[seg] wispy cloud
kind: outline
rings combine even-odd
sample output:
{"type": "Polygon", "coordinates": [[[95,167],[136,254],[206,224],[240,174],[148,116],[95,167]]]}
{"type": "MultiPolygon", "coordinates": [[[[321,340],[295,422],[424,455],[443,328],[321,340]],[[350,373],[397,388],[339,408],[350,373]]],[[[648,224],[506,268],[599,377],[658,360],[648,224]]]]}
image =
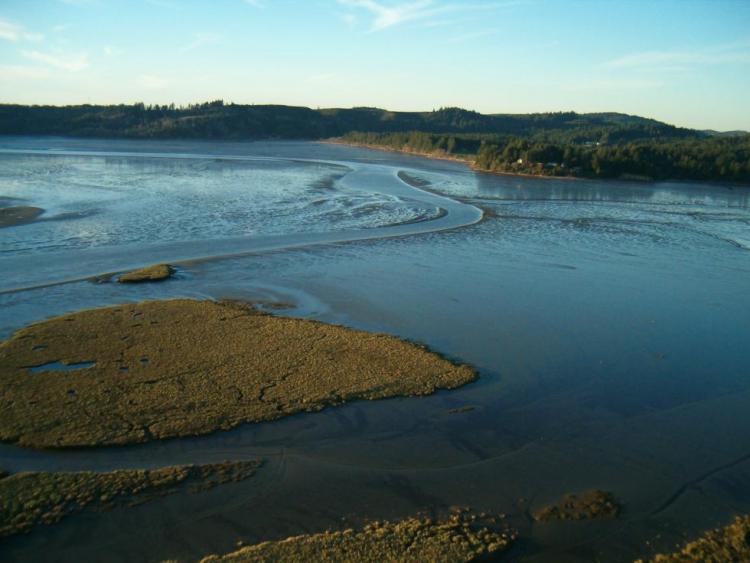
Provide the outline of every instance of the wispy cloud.
{"type": "Polygon", "coordinates": [[[261,0],[243,0],[245,1],[245,3],[257,8],[261,8],[264,7],[264,2],[261,0]]]}
{"type": "Polygon", "coordinates": [[[447,39],[448,42],[453,43],[463,43],[469,41],[476,40],[497,34],[499,32],[496,30],[479,30],[481,31],[470,32],[454,36],[447,39]]]}
{"type": "Polygon", "coordinates": [[[307,78],[308,82],[316,83],[317,82],[329,82],[337,78],[337,75],[334,73],[322,73],[320,74],[312,75],[307,78]]]}
{"type": "Polygon", "coordinates": [[[148,4],[159,8],[171,10],[179,10],[184,6],[180,2],[176,2],[172,0],[146,0],[148,4]]]}
{"type": "Polygon", "coordinates": [[[37,67],[20,65],[0,65],[0,81],[11,81],[29,79],[35,80],[47,78],[50,74],[46,69],[37,67]]]}
{"type": "Polygon", "coordinates": [[[453,6],[438,6],[431,0],[421,0],[388,4],[373,0],[338,0],[339,4],[352,8],[364,10],[372,16],[370,31],[378,31],[407,22],[428,19],[436,15],[452,10],[453,6]]]}
{"type": "Polygon", "coordinates": [[[693,66],[739,63],[750,63],[750,42],[741,41],[733,43],[712,46],[697,50],[678,50],[648,51],[629,54],[603,63],[603,67],[613,69],[658,70],[685,70],[693,66]]]}
{"type": "Polygon", "coordinates": [[[615,91],[630,90],[653,90],[664,86],[664,82],[658,80],[618,78],[614,79],[584,79],[563,83],[558,86],[561,90],[574,92],[587,91],[606,91],[611,90],[615,91]]]}
{"type": "Polygon", "coordinates": [[[102,51],[105,56],[110,57],[120,55],[124,52],[119,49],[110,45],[105,45],[102,49],[102,51]]]}
{"type": "MultiPolygon", "coordinates": [[[[358,10],[368,15],[371,21],[369,31],[374,32],[411,22],[417,22],[421,25],[426,27],[446,25],[451,23],[451,19],[446,19],[449,15],[474,13],[508,8],[529,4],[535,0],[507,0],[445,3],[434,0],[414,0],[404,1],[382,0],[337,0],[338,4],[352,10],[358,10]]],[[[355,19],[344,20],[351,25],[355,19]]]]}
{"type": "Polygon", "coordinates": [[[22,26],[12,23],[6,20],[0,19],[0,39],[16,42],[17,41],[40,41],[45,37],[39,33],[34,33],[26,31],[22,26]]]}
{"type": "Polygon", "coordinates": [[[84,70],[89,66],[88,62],[88,58],[86,54],[53,54],[36,51],[21,51],[22,56],[33,61],[42,63],[51,67],[70,72],[76,72],[84,70]]]}
{"type": "Polygon", "coordinates": [[[223,39],[222,35],[210,32],[199,32],[194,34],[194,37],[193,41],[186,45],[181,49],[183,52],[193,50],[208,45],[219,43],[223,39]]]}
{"type": "Polygon", "coordinates": [[[344,14],[339,14],[340,17],[343,22],[347,24],[347,26],[352,27],[357,23],[357,16],[351,13],[342,13],[344,14]]]}
{"type": "Polygon", "coordinates": [[[145,89],[152,90],[161,90],[165,89],[169,86],[170,82],[165,78],[160,76],[148,74],[143,74],[138,77],[137,80],[138,85],[145,89]]]}

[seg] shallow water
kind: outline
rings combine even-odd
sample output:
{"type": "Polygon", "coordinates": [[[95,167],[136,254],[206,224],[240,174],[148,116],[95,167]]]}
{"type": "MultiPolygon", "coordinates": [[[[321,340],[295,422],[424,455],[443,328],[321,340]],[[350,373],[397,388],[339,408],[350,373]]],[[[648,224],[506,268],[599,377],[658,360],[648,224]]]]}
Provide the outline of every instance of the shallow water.
{"type": "Polygon", "coordinates": [[[400,335],[477,366],[482,376],[478,383],[425,398],[362,402],[205,437],[116,449],[36,452],[0,446],[0,466],[10,470],[139,467],[261,456],[269,461],[256,478],[208,494],[168,499],[133,509],[79,517],[2,543],[6,559],[157,560],[231,550],[238,539],[252,541],[462,505],[504,513],[523,536],[510,558],[537,561],[624,561],[674,547],[674,543],[750,510],[750,202],[747,188],[673,183],[646,184],[561,180],[537,180],[475,174],[456,164],[337,146],[306,143],[178,143],[7,139],[0,141],[0,196],[22,197],[51,213],[66,213],[92,200],[103,218],[100,236],[53,250],[29,244],[87,217],[0,230],[5,289],[50,283],[143,264],[158,255],[182,260],[177,277],[162,284],[131,286],[83,281],[0,294],[2,335],[40,318],[97,305],[175,296],[260,299],[292,303],[290,314],[400,335]],[[594,487],[612,490],[625,506],[622,518],[613,522],[535,524],[528,512],[565,493],[594,487]],[[361,214],[303,211],[329,170],[349,170],[324,188],[330,200],[360,196],[384,208],[361,214]],[[226,212],[240,200],[244,214],[219,223],[187,205],[202,230],[181,230],[182,200],[204,189],[201,178],[215,191],[201,196],[226,212]],[[412,189],[397,178],[399,170],[431,183],[428,189],[462,199],[455,204],[412,189]],[[437,220],[403,224],[404,214],[432,207],[450,211],[437,220]],[[134,212],[143,228],[142,239],[124,227],[134,212]],[[98,149],[131,156],[63,155],[64,151],[90,152],[98,149]],[[52,161],[64,169],[87,170],[57,177],[52,161]],[[486,209],[487,219],[475,224],[474,206],[486,209]],[[267,181],[257,194],[247,178],[267,181]],[[267,214],[248,231],[244,220],[267,214]],[[34,176],[44,167],[51,169],[45,182],[34,176]],[[474,409],[451,414],[451,409],[469,405],[474,409]],[[196,161],[209,163],[195,173],[196,161]]]}

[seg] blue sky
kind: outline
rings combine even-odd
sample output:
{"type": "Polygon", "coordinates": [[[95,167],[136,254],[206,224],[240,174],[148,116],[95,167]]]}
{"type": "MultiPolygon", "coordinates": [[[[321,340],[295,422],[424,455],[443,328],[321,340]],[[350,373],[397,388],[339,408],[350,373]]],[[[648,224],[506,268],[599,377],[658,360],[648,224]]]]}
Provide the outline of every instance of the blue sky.
{"type": "Polygon", "coordinates": [[[212,0],[1,0],[0,5],[0,101],[26,103],[188,103],[217,99],[242,103],[275,103],[321,107],[377,106],[396,110],[428,110],[444,106],[459,106],[487,113],[518,113],[542,111],[616,111],[644,115],[686,127],[750,130],[750,0],[400,0],[212,0]]]}

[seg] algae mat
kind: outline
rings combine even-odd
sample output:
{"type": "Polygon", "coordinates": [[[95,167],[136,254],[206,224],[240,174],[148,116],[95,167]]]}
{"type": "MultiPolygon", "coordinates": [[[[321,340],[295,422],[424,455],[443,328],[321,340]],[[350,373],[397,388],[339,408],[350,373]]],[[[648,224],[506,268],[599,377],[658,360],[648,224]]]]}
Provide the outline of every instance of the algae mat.
{"type": "Polygon", "coordinates": [[[103,473],[91,472],[26,472],[0,477],[0,537],[26,532],[41,524],[54,524],[66,517],[89,508],[98,510],[109,509],[119,506],[133,506],[159,497],[178,492],[182,487],[187,486],[190,492],[199,492],[224,483],[244,480],[252,476],[260,465],[261,461],[243,461],[195,466],[178,466],[147,470],[121,470],[103,473]]]}
{"type": "Polygon", "coordinates": [[[271,561],[304,562],[315,561],[368,562],[379,563],[385,561],[420,562],[459,562],[494,556],[507,549],[516,537],[511,531],[498,531],[474,525],[459,515],[455,515],[444,521],[422,518],[411,518],[395,523],[374,523],[360,530],[348,530],[298,536],[279,541],[271,541],[249,546],[225,555],[214,555],[204,558],[200,563],[237,563],[271,561]]]}
{"type": "Polygon", "coordinates": [[[473,368],[452,363],[420,346],[387,335],[367,333],[312,321],[273,316],[256,311],[244,303],[185,300],[167,300],[124,305],[84,311],[35,324],[18,331],[0,347],[0,439],[38,448],[126,444],[166,438],[202,434],[252,421],[267,421],[304,411],[314,411],[349,400],[429,394],[440,388],[455,388],[476,378],[473,368]]]}

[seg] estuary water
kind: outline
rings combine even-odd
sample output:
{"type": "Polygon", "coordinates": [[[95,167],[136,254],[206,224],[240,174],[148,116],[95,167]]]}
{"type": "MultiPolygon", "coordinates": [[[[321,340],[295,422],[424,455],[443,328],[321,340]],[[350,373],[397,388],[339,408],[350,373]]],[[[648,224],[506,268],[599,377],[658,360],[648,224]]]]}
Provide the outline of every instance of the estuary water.
{"type": "Polygon", "coordinates": [[[92,306],[167,297],[254,299],[288,304],[285,314],[400,335],[479,368],[478,382],[428,397],[356,403],[203,437],[123,448],[38,452],[0,445],[0,467],[10,470],[99,470],[262,457],[268,461],[254,478],[200,495],[178,495],[134,508],[78,516],[0,544],[3,560],[137,560],[189,559],[232,550],[238,540],[250,542],[361,524],[368,519],[398,518],[422,512],[438,514],[456,505],[504,514],[522,537],[506,558],[527,561],[629,561],[661,551],[750,510],[750,190],[738,186],[677,183],[637,183],[517,178],[475,173],[455,163],[327,144],[292,142],[221,143],[0,138],[0,204],[43,207],[39,222],[0,229],[0,332],[3,338],[29,322],[92,306]],[[619,520],[536,524],[528,515],[564,494],[593,488],[611,490],[624,506],[619,520]],[[89,281],[89,277],[157,262],[177,263],[177,276],[165,283],[130,287],[89,281]]]}

